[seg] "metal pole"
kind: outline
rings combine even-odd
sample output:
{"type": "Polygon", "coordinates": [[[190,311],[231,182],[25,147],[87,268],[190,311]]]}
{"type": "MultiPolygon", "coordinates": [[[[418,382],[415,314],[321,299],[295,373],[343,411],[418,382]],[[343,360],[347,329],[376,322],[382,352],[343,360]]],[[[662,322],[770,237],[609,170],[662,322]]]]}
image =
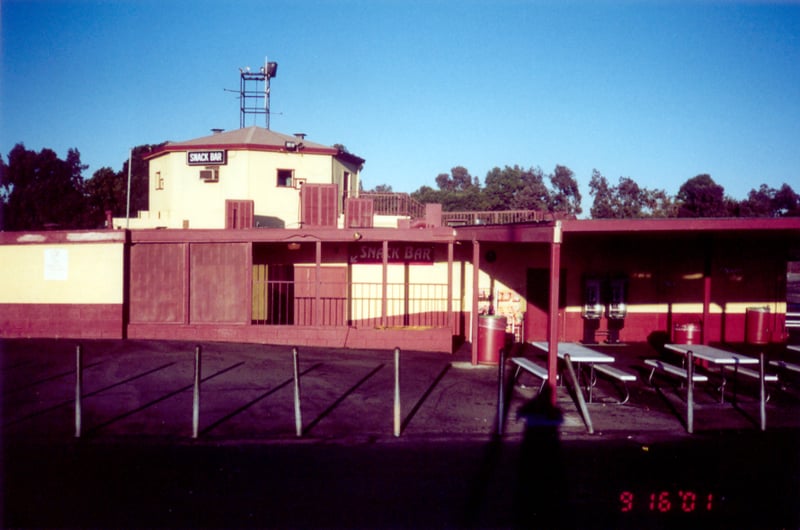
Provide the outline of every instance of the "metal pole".
{"type": "Polygon", "coordinates": [[[77,345],[76,350],[76,376],[75,399],[75,437],[80,439],[82,432],[82,405],[81,401],[82,393],[82,349],[80,345],[77,345]]]}
{"type": "Polygon", "coordinates": [[[126,220],[126,229],[130,228],[129,227],[130,211],[130,204],[131,200],[130,196],[131,192],[131,183],[132,161],[132,147],[129,152],[128,176],[127,181],[126,220]]]}
{"type": "Polygon", "coordinates": [[[394,379],[394,436],[399,437],[401,433],[401,413],[400,390],[400,348],[396,347],[394,351],[395,376],[394,379]]]}
{"type": "Polygon", "coordinates": [[[502,437],[504,433],[505,399],[504,381],[505,361],[505,348],[500,348],[499,353],[498,382],[498,393],[497,416],[497,435],[502,437]]]}
{"type": "Polygon", "coordinates": [[[760,427],[761,431],[766,431],[766,396],[765,373],[765,355],[763,351],[759,354],[759,368],[760,390],[760,427]]]}
{"type": "Polygon", "coordinates": [[[564,354],[564,362],[571,379],[574,386],[574,390],[580,410],[586,424],[589,435],[594,433],[592,422],[585,402],[580,384],[577,378],[572,364],[570,354],[564,354]]]}
{"type": "Polygon", "coordinates": [[[193,432],[192,437],[196,439],[198,437],[199,427],[200,399],[200,388],[201,366],[201,346],[197,345],[195,349],[195,364],[194,381],[193,404],[193,412],[192,416],[193,432]]]}
{"type": "Polygon", "coordinates": [[[688,377],[687,398],[687,432],[692,435],[693,432],[694,407],[693,398],[694,368],[694,362],[693,353],[690,349],[687,353],[687,373],[688,377]]]}
{"type": "Polygon", "coordinates": [[[292,348],[293,362],[294,393],[294,409],[295,417],[296,437],[302,437],[302,421],[301,406],[300,391],[299,368],[298,351],[297,347],[292,348]]]}

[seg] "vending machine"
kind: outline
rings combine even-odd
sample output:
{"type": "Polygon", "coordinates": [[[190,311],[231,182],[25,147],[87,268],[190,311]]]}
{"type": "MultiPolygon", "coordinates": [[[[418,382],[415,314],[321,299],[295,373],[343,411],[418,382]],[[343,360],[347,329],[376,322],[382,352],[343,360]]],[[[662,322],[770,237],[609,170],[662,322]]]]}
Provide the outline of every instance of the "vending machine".
{"type": "Polygon", "coordinates": [[[601,280],[594,278],[589,278],[584,280],[584,302],[582,310],[582,318],[590,320],[598,320],[602,317],[603,311],[603,305],[601,302],[601,280]]]}
{"type": "Polygon", "coordinates": [[[584,279],[583,286],[583,304],[582,308],[583,328],[583,342],[589,344],[596,343],[595,335],[600,326],[600,321],[603,315],[604,310],[604,306],[602,302],[602,283],[600,279],[591,277],[584,279]]]}
{"type": "Polygon", "coordinates": [[[607,308],[608,328],[608,337],[607,342],[614,344],[620,342],[620,331],[624,326],[624,320],[627,315],[627,305],[626,301],[627,281],[623,278],[614,278],[609,280],[608,304],[607,308]]]}

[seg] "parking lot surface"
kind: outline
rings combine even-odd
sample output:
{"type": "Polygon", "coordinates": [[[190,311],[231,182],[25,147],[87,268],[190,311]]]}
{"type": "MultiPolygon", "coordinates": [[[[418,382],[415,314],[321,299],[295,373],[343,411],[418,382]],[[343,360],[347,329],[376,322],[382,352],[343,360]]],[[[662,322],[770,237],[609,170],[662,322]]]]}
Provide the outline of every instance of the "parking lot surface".
{"type": "Polygon", "coordinates": [[[749,387],[743,387],[737,404],[720,403],[713,387],[696,391],[695,434],[686,433],[682,391],[665,383],[657,389],[647,385],[641,359],[654,354],[648,345],[613,346],[618,363],[640,374],[627,404],[616,405],[617,389],[605,381],[598,382],[589,408],[595,432],[590,435],[567,386],[556,389],[562,423],[526,422],[519,410],[535,402],[539,381],[524,374],[515,386],[507,386],[503,420],[498,422],[499,366],[470,364],[467,349],[452,355],[399,351],[399,433],[395,421],[395,352],[318,349],[298,350],[300,432],[298,437],[292,348],[253,344],[146,341],[82,341],[81,346],[80,436],[76,437],[76,340],[1,340],[3,522],[5,527],[211,527],[403,528],[560,526],[581,528],[640,527],[799,528],[800,512],[796,500],[800,485],[800,400],[794,385],[774,387],[767,408],[767,431],[758,430],[758,405],[749,387]],[[201,348],[199,408],[193,408],[196,347],[201,348]]]}

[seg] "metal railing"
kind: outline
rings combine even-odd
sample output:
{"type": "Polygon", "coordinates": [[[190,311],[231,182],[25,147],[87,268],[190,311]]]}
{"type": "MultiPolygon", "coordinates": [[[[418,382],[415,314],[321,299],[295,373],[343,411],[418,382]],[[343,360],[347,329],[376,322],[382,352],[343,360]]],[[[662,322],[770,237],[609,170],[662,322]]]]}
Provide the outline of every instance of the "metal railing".
{"type": "Polygon", "coordinates": [[[358,197],[373,199],[373,210],[375,215],[385,215],[406,216],[412,219],[421,219],[425,217],[425,208],[424,204],[414,199],[408,193],[389,193],[361,192],[358,197]]]}
{"type": "Polygon", "coordinates": [[[509,210],[505,211],[479,211],[457,212],[442,212],[442,223],[447,226],[484,225],[509,224],[528,222],[542,222],[553,218],[551,214],[536,210],[509,210]]]}
{"type": "MultiPolygon", "coordinates": [[[[320,326],[391,327],[444,327],[448,325],[446,284],[425,283],[419,284],[387,283],[387,316],[385,324],[382,317],[383,305],[383,288],[381,283],[354,282],[350,284],[343,282],[323,282],[319,284],[320,326]]],[[[314,325],[317,306],[316,286],[314,282],[255,280],[253,286],[252,324],[261,325],[314,325]]]]}

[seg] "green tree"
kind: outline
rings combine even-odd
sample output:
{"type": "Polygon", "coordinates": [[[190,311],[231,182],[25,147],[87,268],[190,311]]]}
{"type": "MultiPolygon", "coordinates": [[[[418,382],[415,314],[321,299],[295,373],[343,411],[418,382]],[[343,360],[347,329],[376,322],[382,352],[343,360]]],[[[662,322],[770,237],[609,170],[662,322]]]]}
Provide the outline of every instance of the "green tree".
{"type": "Polygon", "coordinates": [[[590,195],[594,197],[590,213],[591,217],[595,219],[606,218],[615,218],[617,213],[614,207],[616,198],[614,189],[609,185],[608,181],[597,169],[593,169],[589,185],[590,191],[590,195]]]}
{"type": "Polygon", "coordinates": [[[462,166],[456,166],[451,169],[450,175],[443,173],[439,174],[436,178],[437,185],[440,190],[446,192],[460,192],[469,190],[470,188],[479,186],[477,179],[472,177],[467,169],[462,166]]]}
{"type": "Polygon", "coordinates": [[[784,183],[781,188],[777,190],[773,196],[773,215],[781,217],[795,217],[800,216],[800,195],[793,190],[788,184],[784,183]]]}
{"type": "Polygon", "coordinates": [[[560,213],[570,216],[576,216],[582,212],[581,203],[581,196],[577,182],[572,171],[565,166],[560,165],[556,165],[554,171],[549,177],[552,187],[550,207],[551,211],[555,213],[560,213]]]}
{"type": "Polygon", "coordinates": [[[518,165],[510,166],[506,165],[503,169],[495,167],[487,173],[485,180],[484,194],[486,198],[484,202],[486,209],[495,211],[523,209],[547,211],[550,200],[550,193],[544,183],[541,169],[537,168],[525,169],[518,165]]]}
{"type": "Polygon", "coordinates": [[[730,214],[724,195],[724,188],[716,183],[709,174],[700,174],[686,181],[680,188],[676,197],[678,204],[678,217],[722,217],[730,214]]]}
{"type": "Polygon", "coordinates": [[[393,192],[392,187],[391,185],[384,184],[380,184],[375,186],[372,190],[367,190],[367,192],[374,193],[391,193],[393,192]]]}
{"type": "MultiPolygon", "coordinates": [[[[145,211],[149,209],[149,162],[144,158],[165,143],[159,144],[144,144],[134,147],[132,151],[131,192],[130,211],[132,216],[136,216],[139,211],[145,211]]],[[[126,181],[126,191],[127,189],[128,165],[128,159],[125,159],[120,173],[126,181]]]]}
{"type": "Polygon", "coordinates": [[[91,178],[85,182],[85,190],[88,210],[87,215],[90,224],[96,227],[104,226],[107,211],[111,211],[114,217],[124,217],[126,213],[127,174],[118,173],[107,167],[96,170],[91,178]]]}
{"type": "Polygon", "coordinates": [[[670,196],[664,190],[652,190],[640,187],[634,180],[628,177],[620,177],[617,186],[610,186],[607,180],[600,172],[594,169],[589,185],[591,194],[594,198],[593,206],[590,210],[591,218],[620,218],[669,217],[674,215],[674,210],[670,196]]]}
{"type": "Polygon", "coordinates": [[[800,197],[789,185],[784,183],[780,189],[775,189],[763,184],[757,189],[751,189],[747,198],[736,205],[738,209],[738,215],[745,217],[775,217],[796,216],[800,215],[800,197]]]}
{"type": "Polygon", "coordinates": [[[649,217],[660,218],[677,217],[677,207],[672,197],[665,190],[659,189],[652,190],[644,188],[644,200],[647,212],[649,212],[649,217]]]}
{"type": "Polygon", "coordinates": [[[8,170],[7,166],[1,154],[0,156],[0,231],[4,231],[5,217],[5,213],[8,203],[8,197],[10,190],[5,186],[6,178],[6,174],[8,170]]]}
{"type": "Polygon", "coordinates": [[[27,150],[21,142],[8,153],[8,165],[3,169],[0,185],[4,198],[4,230],[34,230],[50,228],[61,228],[66,229],[83,228],[86,224],[86,202],[84,197],[82,171],[88,167],[81,163],[79,150],[69,148],[66,159],[62,160],[50,149],[45,148],[38,152],[27,150]]]}
{"type": "Polygon", "coordinates": [[[450,174],[442,173],[436,177],[436,182],[439,189],[435,190],[428,186],[423,186],[411,193],[411,197],[422,203],[441,203],[443,211],[471,211],[485,209],[479,181],[477,178],[471,176],[468,170],[462,166],[452,168],[450,174]]]}

